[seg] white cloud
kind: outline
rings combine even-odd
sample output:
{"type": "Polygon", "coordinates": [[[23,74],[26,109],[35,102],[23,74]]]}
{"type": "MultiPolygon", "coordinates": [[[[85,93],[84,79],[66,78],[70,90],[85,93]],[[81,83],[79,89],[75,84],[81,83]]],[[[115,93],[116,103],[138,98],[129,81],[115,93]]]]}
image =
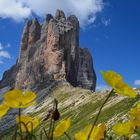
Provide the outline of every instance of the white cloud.
{"type": "Polygon", "coordinates": [[[8,43],[4,45],[0,42],[0,51],[4,49],[5,48],[10,48],[12,46],[10,45],[12,44],[8,43]]]}
{"type": "Polygon", "coordinates": [[[28,17],[31,13],[31,12],[30,8],[26,7],[25,6],[23,2],[23,0],[0,0],[0,17],[3,18],[11,18],[17,21],[19,21],[23,20],[23,19],[28,17]]]}
{"type": "Polygon", "coordinates": [[[0,57],[6,58],[10,59],[11,57],[9,53],[10,52],[4,51],[0,51],[0,57]]]}
{"type": "Polygon", "coordinates": [[[11,59],[12,58],[9,52],[5,50],[5,48],[9,48],[11,45],[9,43],[5,45],[4,46],[1,42],[0,45],[0,65],[4,63],[3,59],[11,59]]]}
{"type": "Polygon", "coordinates": [[[81,25],[85,25],[91,23],[93,23],[96,19],[97,13],[101,12],[103,8],[104,4],[103,5],[103,0],[58,0],[60,1],[56,0],[1,0],[0,5],[0,17],[5,18],[9,17],[18,21],[22,19],[27,17],[33,12],[39,16],[44,16],[48,13],[50,13],[54,15],[57,9],[59,9],[63,10],[66,14],[67,15],[74,14],[79,18],[81,25]]]}
{"type": "Polygon", "coordinates": [[[29,0],[25,3],[30,7],[32,11],[38,15],[42,15],[43,17],[46,13],[50,13],[54,14],[57,9],[61,9],[62,10],[67,14],[65,15],[74,14],[79,18],[81,24],[84,25],[88,23],[94,22],[96,18],[96,15],[97,13],[102,11],[103,7],[103,1],[101,0],[68,0],[60,0],[58,3],[58,0],[41,0],[37,1],[33,0],[29,0]]]}
{"type": "Polygon", "coordinates": [[[135,80],[134,85],[139,86],[140,86],[140,80],[135,80]]]}

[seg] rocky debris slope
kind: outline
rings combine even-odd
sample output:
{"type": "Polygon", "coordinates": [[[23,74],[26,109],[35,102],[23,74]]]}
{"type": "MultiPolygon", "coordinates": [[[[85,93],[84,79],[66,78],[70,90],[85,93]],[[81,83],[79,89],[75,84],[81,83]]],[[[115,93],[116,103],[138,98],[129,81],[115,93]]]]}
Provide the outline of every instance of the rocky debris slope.
{"type": "Polygon", "coordinates": [[[29,20],[25,26],[22,36],[20,46],[20,52],[19,57],[16,64],[9,70],[5,72],[3,77],[0,83],[0,88],[7,86],[9,86],[12,88],[28,88],[33,89],[34,87],[41,88],[45,87],[55,81],[68,81],[71,85],[75,86],[79,86],[85,88],[90,89],[94,91],[96,84],[96,77],[93,66],[92,57],[87,49],[79,48],[79,22],[76,16],[72,15],[66,18],[64,12],[60,10],[57,10],[55,17],[49,14],[47,15],[43,24],[40,24],[37,19],[29,20]]]}

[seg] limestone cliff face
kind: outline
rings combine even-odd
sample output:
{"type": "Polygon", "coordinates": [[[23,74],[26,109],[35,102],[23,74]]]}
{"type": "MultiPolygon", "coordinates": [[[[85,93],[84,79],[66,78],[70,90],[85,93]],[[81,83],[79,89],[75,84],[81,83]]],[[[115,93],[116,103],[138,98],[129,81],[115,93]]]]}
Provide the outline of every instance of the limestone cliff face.
{"type": "Polygon", "coordinates": [[[79,86],[85,88],[85,87],[92,90],[95,90],[96,82],[96,76],[95,72],[93,68],[93,63],[92,58],[87,48],[80,48],[79,51],[79,66],[77,80],[79,86]]]}
{"type": "Polygon", "coordinates": [[[41,26],[37,19],[32,20],[27,22],[24,29],[20,45],[20,52],[18,60],[16,65],[6,72],[4,74],[3,78],[0,82],[0,88],[8,85],[12,87],[21,88],[27,88],[25,87],[31,88],[50,85],[49,84],[54,81],[65,81],[69,82],[72,86],[78,86],[89,89],[95,90],[96,82],[96,76],[93,67],[92,57],[87,49],[83,49],[79,48],[79,22],[76,16],[73,15],[66,18],[64,12],[60,10],[57,10],[55,17],[49,14],[47,15],[43,24],[41,26]]]}

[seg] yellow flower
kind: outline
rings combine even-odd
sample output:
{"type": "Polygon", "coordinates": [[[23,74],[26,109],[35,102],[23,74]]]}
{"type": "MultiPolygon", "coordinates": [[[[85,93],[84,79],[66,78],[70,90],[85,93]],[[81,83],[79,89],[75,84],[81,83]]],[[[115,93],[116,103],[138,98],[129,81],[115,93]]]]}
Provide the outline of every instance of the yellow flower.
{"type": "MultiPolygon", "coordinates": [[[[89,132],[90,132],[92,125],[88,125],[90,126],[87,126],[84,130],[80,131],[79,132],[75,134],[74,138],[77,140],[87,140],[89,132]]],[[[93,131],[94,131],[94,130],[93,129],[93,131]]]]}
{"type": "Polygon", "coordinates": [[[0,105],[0,119],[6,114],[9,109],[9,106],[6,104],[4,103],[0,105]]]}
{"type": "Polygon", "coordinates": [[[54,137],[59,137],[65,133],[63,132],[66,132],[69,128],[71,124],[71,118],[68,118],[68,119],[60,121],[60,122],[56,127],[54,131],[54,137]]]}
{"type": "Polygon", "coordinates": [[[140,118],[140,108],[132,108],[129,112],[130,117],[135,118],[140,118]]]}
{"type": "Polygon", "coordinates": [[[19,124],[19,117],[16,117],[16,118],[17,125],[18,123],[20,127],[21,124],[21,128],[22,132],[26,132],[26,129],[24,125],[25,124],[28,130],[30,132],[34,129],[39,125],[39,117],[35,117],[33,120],[31,117],[27,116],[20,116],[20,122],[23,122],[24,124],[21,123],[19,124]]]}
{"type": "Polygon", "coordinates": [[[134,130],[134,126],[132,122],[130,121],[128,122],[122,123],[118,123],[113,126],[113,130],[117,135],[129,137],[133,134],[134,130]]]}
{"type": "Polygon", "coordinates": [[[117,83],[123,80],[122,76],[118,74],[117,73],[112,71],[107,71],[105,74],[104,71],[101,70],[100,72],[102,75],[106,83],[112,87],[115,87],[117,83]]]}
{"type": "MultiPolygon", "coordinates": [[[[75,134],[75,139],[78,140],[87,140],[89,133],[92,127],[92,125],[88,125],[85,129],[75,134]]],[[[91,140],[92,140],[95,135],[96,134],[98,129],[97,126],[95,126],[91,134],[90,139],[91,140]]]]}
{"type": "Polygon", "coordinates": [[[138,103],[136,107],[131,109],[129,112],[130,117],[133,118],[140,119],[140,103],[138,103]]]}
{"type": "Polygon", "coordinates": [[[140,127],[140,119],[135,119],[131,120],[131,121],[134,128],[136,127],[140,127]]]}
{"type": "MultiPolygon", "coordinates": [[[[92,132],[89,140],[101,140],[99,139],[104,138],[104,133],[106,130],[106,125],[104,124],[100,124],[97,126],[95,126],[92,132]]],[[[76,140],[87,140],[89,133],[91,129],[92,125],[87,126],[84,130],[83,130],[75,134],[75,136],[74,136],[76,140]]]]}
{"type": "Polygon", "coordinates": [[[4,96],[5,101],[9,107],[14,108],[25,108],[33,105],[37,102],[34,101],[36,97],[36,94],[30,91],[27,91],[22,93],[22,91],[18,89],[14,89],[14,90],[7,92],[4,96]]]}
{"type": "Polygon", "coordinates": [[[93,136],[92,136],[94,140],[99,140],[103,138],[104,138],[104,133],[106,130],[106,126],[103,122],[103,124],[99,124],[97,127],[97,130],[95,131],[93,136]]]}
{"type": "Polygon", "coordinates": [[[123,81],[123,77],[122,79],[121,75],[117,74],[118,73],[111,71],[107,71],[105,74],[102,70],[101,73],[104,79],[109,86],[110,86],[119,94],[131,97],[131,98],[135,98],[136,96],[137,95],[135,90],[127,84],[124,82],[123,81]]]}
{"type": "Polygon", "coordinates": [[[139,128],[140,126],[140,103],[138,103],[136,107],[131,109],[129,112],[131,122],[132,122],[134,127],[138,126],[139,128]]]}
{"type": "Polygon", "coordinates": [[[140,108],[140,101],[137,105],[137,108],[140,108]]]}

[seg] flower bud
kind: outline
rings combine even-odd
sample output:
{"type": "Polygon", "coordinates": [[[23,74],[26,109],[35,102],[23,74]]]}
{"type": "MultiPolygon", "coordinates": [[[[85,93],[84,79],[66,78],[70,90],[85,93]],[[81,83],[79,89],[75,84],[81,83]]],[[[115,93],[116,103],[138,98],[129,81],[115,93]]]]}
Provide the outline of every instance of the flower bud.
{"type": "Polygon", "coordinates": [[[55,121],[59,120],[60,116],[60,114],[57,108],[56,108],[54,112],[53,113],[52,117],[54,120],[55,121]]]}

